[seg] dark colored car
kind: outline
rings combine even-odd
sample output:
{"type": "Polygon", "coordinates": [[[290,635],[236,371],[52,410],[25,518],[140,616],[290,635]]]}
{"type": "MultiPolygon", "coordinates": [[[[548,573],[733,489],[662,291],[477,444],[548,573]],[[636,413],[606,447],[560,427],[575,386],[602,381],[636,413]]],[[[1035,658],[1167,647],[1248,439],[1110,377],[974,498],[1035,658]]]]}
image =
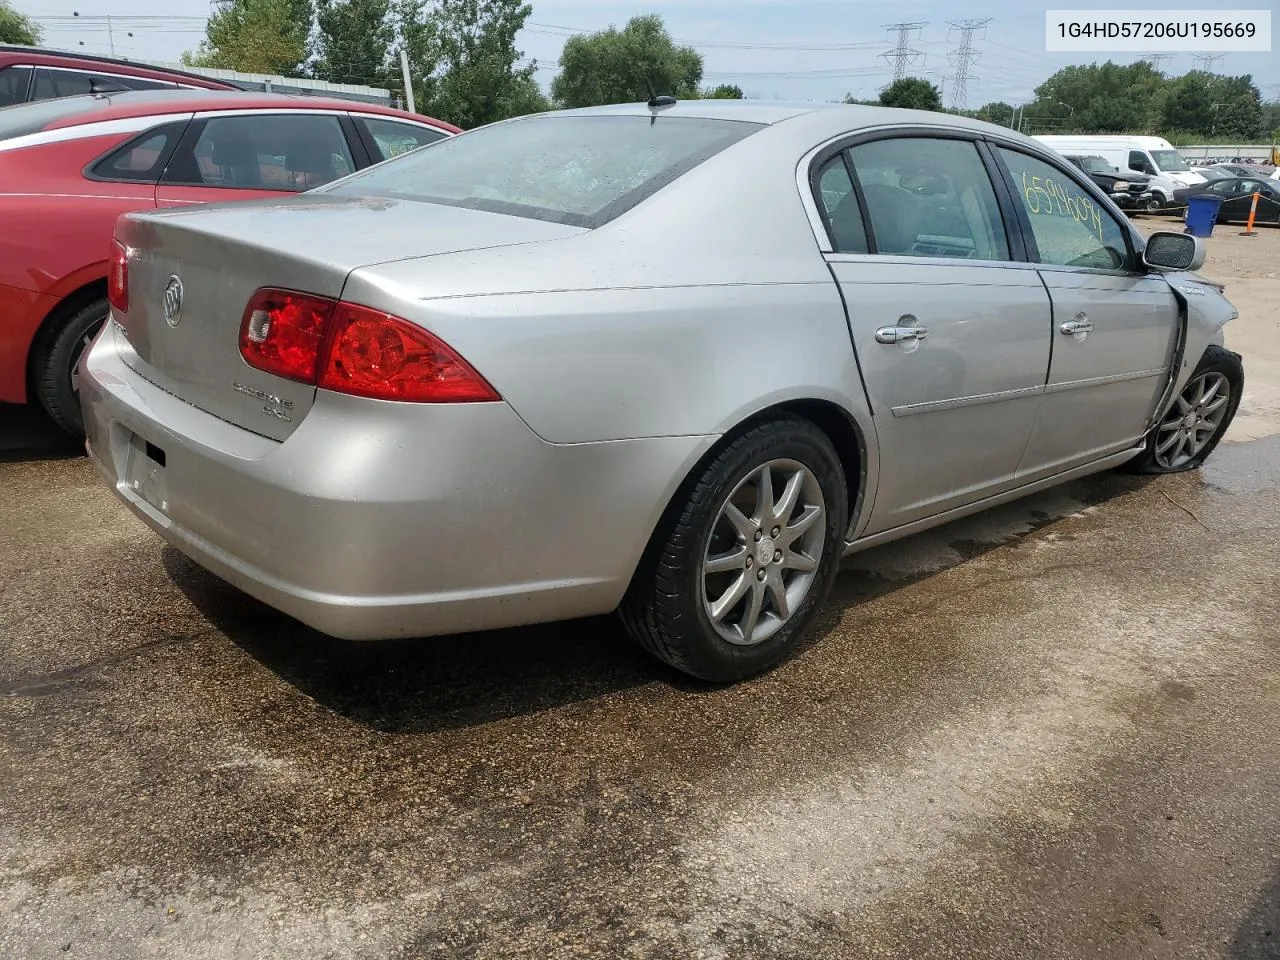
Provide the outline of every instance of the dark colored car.
{"type": "Polygon", "coordinates": [[[1229,163],[1223,163],[1215,164],[1213,169],[1219,170],[1232,177],[1252,178],[1257,177],[1269,177],[1276,168],[1270,164],[1255,163],[1251,161],[1233,161],[1229,163]]]}
{"type": "Polygon", "coordinates": [[[1122,173],[1100,156],[1084,155],[1067,155],[1066,159],[1084,172],[1123,209],[1144,208],[1151,196],[1149,185],[1151,176],[1133,171],[1127,171],[1122,173]]]}
{"type": "Polygon", "coordinates": [[[1280,182],[1258,176],[1221,179],[1212,182],[1178,190],[1174,193],[1175,203],[1184,204],[1191,198],[1198,196],[1214,196],[1224,201],[1217,216],[1217,222],[1244,221],[1248,219],[1255,192],[1259,194],[1256,222],[1280,224],[1280,182]]]}
{"type": "Polygon", "coordinates": [[[237,86],[228,82],[185,72],[106,58],[47,50],[31,47],[0,44],[0,107],[70,96],[136,90],[192,88],[222,90],[238,90],[237,86]]]}

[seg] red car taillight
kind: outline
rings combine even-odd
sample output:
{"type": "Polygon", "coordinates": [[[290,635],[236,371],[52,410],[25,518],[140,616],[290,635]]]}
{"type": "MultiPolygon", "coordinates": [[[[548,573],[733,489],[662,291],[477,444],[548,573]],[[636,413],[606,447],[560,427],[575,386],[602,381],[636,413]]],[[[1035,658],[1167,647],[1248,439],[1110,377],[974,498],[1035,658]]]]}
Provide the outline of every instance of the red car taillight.
{"type": "Polygon", "coordinates": [[[121,313],[127,313],[129,304],[127,250],[119,240],[112,239],[111,256],[108,275],[108,300],[111,307],[121,313]]]}
{"type": "Polygon", "coordinates": [[[245,311],[240,332],[240,353],[251,366],[283,378],[315,385],[319,358],[329,320],[336,305],[334,300],[284,290],[264,289],[254,293],[245,311]]]}
{"type": "Polygon", "coordinates": [[[249,365],[284,378],[314,384],[327,390],[378,399],[434,403],[498,401],[501,397],[485,379],[447,345],[423,329],[391,315],[367,307],[289,291],[266,289],[256,292],[246,309],[240,332],[240,352],[249,365]]]}

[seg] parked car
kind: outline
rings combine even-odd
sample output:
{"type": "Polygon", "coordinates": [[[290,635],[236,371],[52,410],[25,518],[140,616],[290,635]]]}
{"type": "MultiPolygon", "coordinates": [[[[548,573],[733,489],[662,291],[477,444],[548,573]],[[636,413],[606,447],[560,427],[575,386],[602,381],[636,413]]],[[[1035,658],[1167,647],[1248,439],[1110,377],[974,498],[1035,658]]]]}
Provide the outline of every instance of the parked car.
{"type": "Polygon", "coordinates": [[[1211,182],[1226,179],[1230,179],[1233,175],[1215,166],[1196,167],[1198,173],[1204,178],[1205,182],[1211,182]]]}
{"type": "Polygon", "coordinates": [[[1155,210],[1170,204],[1177,189],[1202,183],[1203,179],[1198,169],[1193,169],[1170,142],[1160,137],[1121,135],[1037,135],[1034,139],[1063,154],[1099,155],[1119,169],[1150,175],[1148,209],[1155,210]]]}
{"type": "Polygon", "coordinates": [[[70,96],[130,90],[169,89],[205,89],[234,90],[238,88],[230,82],[181,71],[118,60],[21,46],[0,44],[0,108],[28,102],[70,96]]]}
{"type": "Polygon", "coordinates": [[[6,226],[0,233],[0,402],[39,400],[57,424],[75,436],[82,430],[73,372],[80,352],[107,316],[107,279],[111,234],[116,218],[125,211],[282,195],[306,190],[404,151],[406,144],[424,145],[457,132],[456,126],[384,107],[323,98],[213,91],[150,91],[49,100],[0,109],[0,222],[6,226]]]}
{"type": "Polygon", "coordinates": [[[1268,177],[1277,169],[1269,164],[1260,164],[1248,162],[1216,163],[1211,169],[1217,170],[1233,177],[1268,177]]]}
{"type": "Polygon", "coordinates": [[[129,214],[118,221],[110,278],[111,318],[80,365],[89,458],[122,501],[180,551],[245,591],[323,631],[349,640],[442,634],[606,613],[615,609],[645,647],[679,669],[717,682],[763,671],[798,646],[833,582],[841,556],[1073,478],[1120,465],[1157,474],[1198,467],[1229,427],[1244,385],[1239,357],[1223,348],[1222,326],[1237,314],[1215,285],[1198,277],[1204,241],[1178,232],[1143,238],[1088,177],[1053,152],[1008,129],[944,114],[854,106],[738,101],[664,101],[544,114],[479,128],[290,200],[129,214]]]}
{"type": "Polygon", "coordinates": [[[1197,196],[1211,196],[1223,200],[1215,222],[1247,221],[1253,204],[1254,192],[1260,194],[1255,223],[1280,223],[1280,183],[1256,176],[1248,178],[1229,178],[1177,191],[1175,197],[1179,203],[1185,203],[1191,198],[1197,196]]]}
{"type": "Polygon", "coordinates": [[[1071,154],[1063,154],[1067,159],[1084,172],[1123,209],[1134,209],[1146,207],[1151,199],[1150,177],[1136,172],[1120,173],[1115,167],[1100,156],[1086,156],[1071,154]]]}

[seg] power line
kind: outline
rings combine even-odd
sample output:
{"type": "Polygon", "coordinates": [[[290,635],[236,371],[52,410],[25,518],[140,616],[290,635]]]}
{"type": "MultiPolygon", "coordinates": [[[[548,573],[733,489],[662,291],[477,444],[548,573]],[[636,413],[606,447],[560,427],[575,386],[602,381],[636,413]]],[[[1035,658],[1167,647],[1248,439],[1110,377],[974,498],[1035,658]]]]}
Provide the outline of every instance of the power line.
{"type": "Polygon", "coordinates": [[[974,77],[969,71],[970,65],[978,60],[982,54],[973,47],[973,35],[984,28],[993,18],[969,19],[948,22],[951,28],[961,32],[960,48],[949,59],[956,67],[952,97],[952,110],[967,110],[967,82],[974,77]]]}
{"type": "Polygon", "coordinates": [[[1159,73],[1164,73],[1161,69],[1161,65],[1164,61],[1172,59],[1173,54],[1165,53],[1147,55],[1142,58],[1152,64],[1153,68],[1159,73]]]}
{"type": "Polygon", "coordinates": [[[1226,54],[1218,53],[1220,54],[1202,55],[1198,55],[1194,57],[1195,64],[1203,64],[1203,71],[1210,73],[1214,73],[1214,65],[1224,58],[1226,54]]]}
{"type": "Polygon", "coordinates": [[[898,36],[896,47],[880,55],[883,59],[890,60],[894,64],[893,83],[903,79],[907,76],[907,68],[925,56],[921,51],[914,49],[909,45],[912,33],[919,35],[927,22],[889,24],[884,28],[891,33],[896,32],[898,36]]]}

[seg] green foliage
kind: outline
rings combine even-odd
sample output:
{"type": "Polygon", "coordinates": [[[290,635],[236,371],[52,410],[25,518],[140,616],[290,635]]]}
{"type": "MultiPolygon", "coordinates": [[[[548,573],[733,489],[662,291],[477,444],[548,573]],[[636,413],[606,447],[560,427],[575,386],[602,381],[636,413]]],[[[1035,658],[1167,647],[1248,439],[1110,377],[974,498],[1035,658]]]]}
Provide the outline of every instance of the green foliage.
{"type": "Polygon", "coordinates": [[[41,37],[41,30],[31,19],[15,10],[6,0],[0,0],[0,43],[15,44],[33,46],[39,44],[41,37]]]}
{"type": "Polygon", "coordinates": [[[252,73],[290,75],[298,72],[308,55],[307,42],[312,16],[311,0],[235,0],[231,5],[212,15],[206,26],[206,38],[195,52],[184,52],[182,61],[190,66],[235,70],[252,73]]]}
{"type": "Polygon", "coordinates": [[[686,98],[696,96],[703,70],[702,58],[694,49],[675,45],[658,15],[647,15],[631,19],[621,32],[613,27],[595,34],[575,36],[566,41],[560,57],[561,72],[551,84],[554,100],[566,107],[578,107],[647,100],[652,92],[686,98]]]}
{"type": "Polygon", "coordinates": [[[700,92],[701,99],[744,99],[744,94],[742,90],[739,86],[730,84],[721,84],[712,88],[706,88],[700,92]]]}
{"type": "Polygon", "coordinates": [[[387,86],[392,69],[391,50],[396,31],[389,0],[317,0],[318,33],[313,53],[316,58],[313,70],[316,77],[330,82],[376,86],[387,86]]]}
{"type": "Polygon", "coordinates": [[[923,78],[905,77],[895,81],[883,90],[878,101],[880,106],[933,111],[942,111],[941,92],[936,86],[923,78]]]}
{"type": "Polygon", "coordinates": [[[1013,119],[1015,109],[1013,105],[1002,101],[997,101],[986,104],[973,113],[974,118],[1002,126],[1009,126],[1013,119]]]}
{"type": "Polygon", "coordinates": [[[516,67],[523,54],[515,48],[515,37],[533,10],[524,0],[437,0],[430,8],[418,0],[405,0],[397,10],[410,62],[418,110],[467,129],[511,117],[547,110],[550,105],[534,78],[536,63],[516,67]]]}

